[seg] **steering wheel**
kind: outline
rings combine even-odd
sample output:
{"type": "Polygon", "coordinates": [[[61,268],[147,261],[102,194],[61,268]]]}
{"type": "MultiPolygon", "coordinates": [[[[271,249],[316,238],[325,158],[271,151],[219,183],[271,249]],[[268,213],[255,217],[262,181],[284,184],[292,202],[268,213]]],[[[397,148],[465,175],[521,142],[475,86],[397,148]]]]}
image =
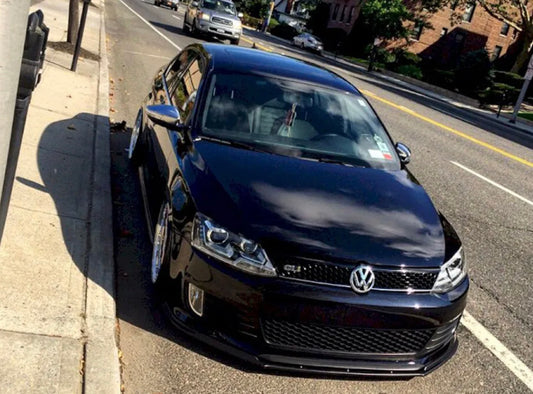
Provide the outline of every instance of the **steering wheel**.
{"type": "Polygon", "coordinates": [[[336,137],[347,138],[337,133],[331,132],[332,133],[320,134],[310,139],[310,141],[319,141],[328,138],[332,137],[336,137]]]}

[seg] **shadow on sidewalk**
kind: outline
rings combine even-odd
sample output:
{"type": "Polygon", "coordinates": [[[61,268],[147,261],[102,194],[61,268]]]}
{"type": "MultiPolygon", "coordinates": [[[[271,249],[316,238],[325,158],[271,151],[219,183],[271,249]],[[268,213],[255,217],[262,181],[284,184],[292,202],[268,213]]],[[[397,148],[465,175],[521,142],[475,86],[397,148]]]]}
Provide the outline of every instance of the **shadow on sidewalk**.
{"type": "MultiPolygon", "coordinates": [[[[95,160],[94,155],[97,123],[103,120],[107,122],[108,118],[89,113],[80,113],[74,117],[50,123],[43,132],[38,143],[37,160],[39,174],[32,179],[42,179],[42,184],[19,176],[15,178],[17,182],[35,190],[48,194],[53,201],[54,206],[49,206],[47,199],[42,199],[42,208],[44,212],[52,214],[57,213],[61,223],[61,232],[65,246],[72,260],[81,273],[87,278],[90,245],[90,230],[99,231],[99,223],[90,223],[95,160]]],[[[99,276],[89,279],[108,292],[113,292],[109,287],[109,283],[101,283],[105,280],[99,276]]],[[[28,194],[29,201],[38,207],[40,195],[28,194]]],[[[66,256],[51,251],[52,258],[66,259],[66,256]]],[[[104,264],[114,265],[112,260],[104,264]]],[[[42,236],[46,239],[46,233],[42,236]]]]}

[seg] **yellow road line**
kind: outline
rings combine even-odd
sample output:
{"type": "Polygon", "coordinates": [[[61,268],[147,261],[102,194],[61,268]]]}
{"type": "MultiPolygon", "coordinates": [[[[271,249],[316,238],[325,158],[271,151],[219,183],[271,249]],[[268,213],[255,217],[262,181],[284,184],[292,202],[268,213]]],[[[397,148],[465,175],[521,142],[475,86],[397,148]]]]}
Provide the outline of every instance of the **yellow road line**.
{"type": "Polygon", "coordinates": [[[468,140],[518,162],[533,168],[533,163],[525,159],[521,158],[485,142],[468,135],[462,132],[447,126],[422,115],[412,110],[382,98],[369,91],[361,90],[362,93],[384,103],[400,110],[418,118],[468,140]]]}
{"type": "MultiPolygon", "coordinates": [[[[271,48],[270,50],[269,48],[257,43],[255,43],[256,47],[263,50],[270,52],[272,52],[271,48]]],[[[254,41],[250,40],[251,39],[246,38],[243,36],[241,36],[241,39],[246,42],[250,44],[254,44],[254,41]]]]}

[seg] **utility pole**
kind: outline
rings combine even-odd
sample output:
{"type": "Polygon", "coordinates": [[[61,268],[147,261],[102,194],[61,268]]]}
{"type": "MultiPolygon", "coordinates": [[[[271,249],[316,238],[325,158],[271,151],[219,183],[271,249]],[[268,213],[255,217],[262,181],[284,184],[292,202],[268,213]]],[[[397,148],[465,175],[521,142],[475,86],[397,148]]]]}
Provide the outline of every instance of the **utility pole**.
{"type": "Polygon", "coordinates": [[[0,185],[4,184],[7,160],[11,137],[17,93],[19,80],[29,12],[30,0],[0,0],[0,7],[0,118],[2,121],[0,123],[0,185]]]}
{"type": "Polygon", "coordinates": [[[67,38],[67,42],[72,43],[70,44],[75,44],[78,35],[79,23],[79,0],[69,0],[69,16],[68,21],[67,38]]]}
{"type": "Polygon", "coordinates": [[[526,73],[524,77],[524,82],[520,93],[516,103],[514,109],[512,117],[510,121],[512,123],[516,123],[517,116],[524,98],[527,92],[530,83],[533,76],[533,53],[529,60],[528,67],[526,73]]]}
{"type": "Polygon", "coordinates": [[[269,5],[269,8],[268,13],[263,25],[262,30],[263,32],[267,32],[270,22],[272,15],[273,10],[275,5],[274,1],[271,1],[269,5]]]}

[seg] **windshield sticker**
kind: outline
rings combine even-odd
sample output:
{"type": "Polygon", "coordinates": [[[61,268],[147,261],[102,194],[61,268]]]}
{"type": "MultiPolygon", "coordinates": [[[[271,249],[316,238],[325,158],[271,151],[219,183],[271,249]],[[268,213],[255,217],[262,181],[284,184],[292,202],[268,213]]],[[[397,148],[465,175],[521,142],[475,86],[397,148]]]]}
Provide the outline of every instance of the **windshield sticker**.
{"type": "Polygon", "coordinates": [[[368,152],[371,158],[375,158],[382,159],[384,158],[384,154],[379,150],[369,149],[368,152]]]}
{"type": "Polygon", "coordinates": [[[391,154],[389,153],[385,153],[384,151],[383,156],[386,160],[392,160],[393,158],[391,154]]]}
{"type": "Polygon", "coordinates": [[[377,142],[377,144],[380,150],[385,153],[387,152],[388,153],[389,151],[388,146],[383,142],[377,142]]]}
{"type": "Polygon", "coordinates": [[[367,106],[366,102],[362,99],[358,99],[359,104],[363,107],[366,107],[367,106]]]}

